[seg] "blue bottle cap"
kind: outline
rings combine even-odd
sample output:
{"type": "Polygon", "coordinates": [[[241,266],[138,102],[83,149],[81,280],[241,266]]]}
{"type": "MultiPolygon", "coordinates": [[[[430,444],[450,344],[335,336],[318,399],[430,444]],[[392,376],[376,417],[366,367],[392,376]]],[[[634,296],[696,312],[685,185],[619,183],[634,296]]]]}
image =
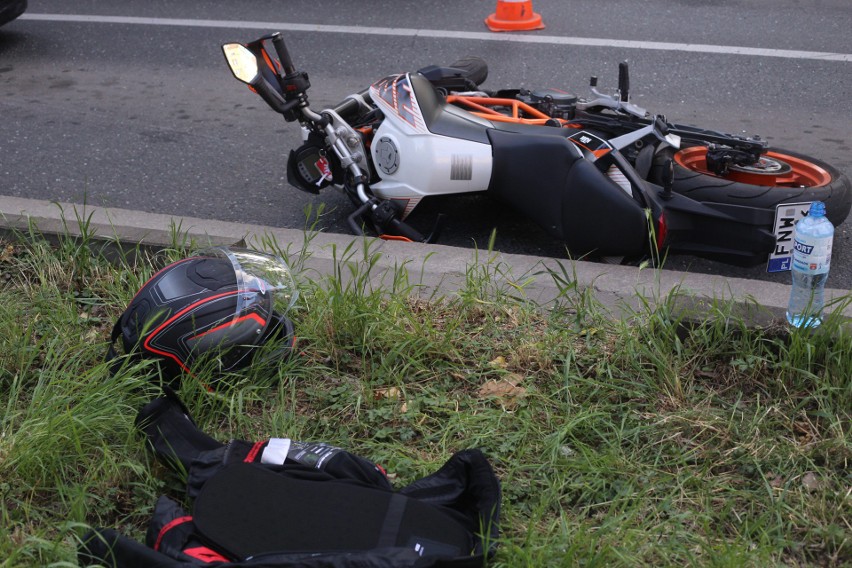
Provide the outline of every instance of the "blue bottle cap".
{"type": "Polygon", "coordinates": [[[808,216],[813,217],[820,217],[825,215],[825,204],[821,201],[813,201],[809,209],[808,216]]]}

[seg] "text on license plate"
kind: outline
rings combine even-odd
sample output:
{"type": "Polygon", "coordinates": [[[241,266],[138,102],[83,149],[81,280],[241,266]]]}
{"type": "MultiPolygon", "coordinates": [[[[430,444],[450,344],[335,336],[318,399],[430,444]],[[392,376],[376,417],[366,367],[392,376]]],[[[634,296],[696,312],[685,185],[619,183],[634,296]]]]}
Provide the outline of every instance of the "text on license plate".
{"type": "Polygon", "coordinates": [[[778,272],[789,271],[791,267],[793,244],[793,230],[796,222],[807,215],[811,202],[794,204],[786,203],[777,206],[774,225],[775,247],[768,259],[767,272],[778,272]]]}

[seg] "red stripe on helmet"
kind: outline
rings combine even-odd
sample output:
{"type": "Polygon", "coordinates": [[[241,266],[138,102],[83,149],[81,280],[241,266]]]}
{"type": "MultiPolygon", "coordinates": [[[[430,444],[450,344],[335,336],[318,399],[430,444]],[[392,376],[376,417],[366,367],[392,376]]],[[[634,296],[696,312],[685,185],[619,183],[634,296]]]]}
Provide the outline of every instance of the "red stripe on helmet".
{"type": "Polygon", "coordinates": [[[235,319],[228,323],[223,324],[199,334],[191,337],[191,339],[197,339],[206,335],[225,328],[231,327],[243,321],[251,319],[256,321],[259,325],[264,326],[266,325],[266,320],[256,314],[249,314],[235,319]]]}
{"type": "Polygon", "coordinates": [[[188,312],[204,304],[224,297],[236,295],[237,291],[222,293],[199,301],[192,304],[183,309],[156,328],[153,332],[148,335],[143,344],[144,348],[153,353],[172,359],[185,371],[191,374],[189,368],[174,354],[156,349],[150,345],[151,340],[163,329],[188,312]]]}

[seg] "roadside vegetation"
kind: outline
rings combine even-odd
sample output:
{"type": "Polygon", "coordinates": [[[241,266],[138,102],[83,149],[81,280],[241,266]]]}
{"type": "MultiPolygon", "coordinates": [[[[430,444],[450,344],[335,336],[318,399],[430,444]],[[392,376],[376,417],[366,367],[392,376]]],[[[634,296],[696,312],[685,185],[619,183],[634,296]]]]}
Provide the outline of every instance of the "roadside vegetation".
{"type": "MultiPolygon", "coordinates": [[[[661,298],[614,318],[572,280],[570,263],[552,276],[564,292],[554,305],[538,306],[524,300],[522,287],[499,285],[499,258],[482,251],[460,292],[423,294],[404,267],[378,275],[374,250],[336,249],[338,272],[324,277],[307,269],[307,247],[268,242],[253,245],[280,253],[292,265],[301,293],[294,313],[301,354],[276,369],[235,374],[214,394],[186,381],[180,393],[201,428],[219,439],[279,436],[332,443],[384,465],[398,487],[437,470],[454,451],[476,446],[486,453],[503,485],[502,538],[492,567],[597,566],[849,566],[852,556],[852,341],[844,323],[831,316],[816,332],[747,327],[728,304],[715,304],[702,315],[677,312],[673,303],[661,298]]],[[[149,456],[132,424],[139,408],[157,394],[142,365],[127,366],[113,377],[103,360],[112,325],[139,287],[162,265],[185,255],[192,245],[176,231],[174,247],[159,251],[122,251],[87,237],[49,242],[34,229],[0,241],[0,541],[0,566],[74,566],[77,541],[89,525],[113,527],[141,542],[157,495],[182,496],[182,483],[149,456]]]]}

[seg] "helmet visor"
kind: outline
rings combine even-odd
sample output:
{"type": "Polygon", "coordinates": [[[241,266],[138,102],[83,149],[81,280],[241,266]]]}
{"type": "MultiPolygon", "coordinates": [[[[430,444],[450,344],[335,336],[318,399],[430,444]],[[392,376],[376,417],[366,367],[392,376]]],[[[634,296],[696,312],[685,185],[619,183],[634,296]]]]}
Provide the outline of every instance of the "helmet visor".
{"type": "Polygon", "coordinates": [[[286,315],[295,303],[298,295],[295,283],[289,268],[283,259],[277,256],[253,250],[232,248],[223,246],[206,249],[198,252],[199,256],[215,257],[229,260],[235,272],[238,293],[236,309],[237,315],[249,312],[261,307],[261,311],[271,311],[280,316],[286,315]]]}

